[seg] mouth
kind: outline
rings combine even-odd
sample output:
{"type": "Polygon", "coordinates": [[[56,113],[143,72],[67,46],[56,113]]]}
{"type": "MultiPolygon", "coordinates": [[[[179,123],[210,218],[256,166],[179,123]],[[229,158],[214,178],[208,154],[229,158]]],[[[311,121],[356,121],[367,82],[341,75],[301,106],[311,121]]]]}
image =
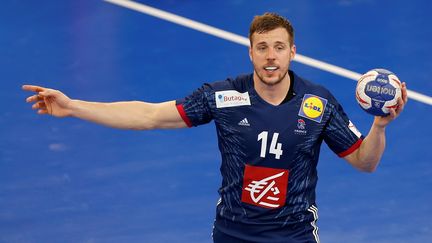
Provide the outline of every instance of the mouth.
{"type": "Polygon", "coordinates": [[[267,70],[265,71],[272,73],[279,69],[279,67],[275,66],[267,66],[263,68],[265,69],[263,70],[267,70]]]}

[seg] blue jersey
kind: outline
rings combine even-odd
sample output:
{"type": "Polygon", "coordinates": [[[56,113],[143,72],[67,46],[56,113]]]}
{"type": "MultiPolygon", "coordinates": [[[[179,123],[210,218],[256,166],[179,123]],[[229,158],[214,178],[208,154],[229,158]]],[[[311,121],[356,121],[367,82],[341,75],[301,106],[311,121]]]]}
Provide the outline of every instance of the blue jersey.
{"type": "Polygon", "coordinates": [[[222,160],[221,164],[222,184],[219,190],[220,198],[217,207],[215,226],[220,231],[241,239],[260,242],[282,241],[289,238],[284,227],[305,222],[315,223],[316,217],[315,190],[317,182],[317,164],[321,145],[324,140],[331,150],[341,157],[348,155],[359,147],[363,138],[350,121],[340,105],[326,88],[305,80],[290,71],[293,95],[292,99],[275,106],[265,101],[257,94],[253,84],[253,74],[243,75],[236,78],[204,85],[189,96],[176,102],[177,108],[185,123],[190,127],[208,123],[213,120],[216,126],[219,148],[222,160]]]}

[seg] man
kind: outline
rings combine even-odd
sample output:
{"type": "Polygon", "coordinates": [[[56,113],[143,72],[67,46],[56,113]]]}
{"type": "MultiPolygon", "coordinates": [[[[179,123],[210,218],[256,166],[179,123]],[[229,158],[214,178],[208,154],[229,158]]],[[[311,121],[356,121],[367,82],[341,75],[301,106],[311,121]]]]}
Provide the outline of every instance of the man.
{"type": "Polygon", "coordinates": [[[402,83],[402,99],[398,99],[398,107],[391,110],[388,116],[375,118],[368,135],[364,136],[358,132],[334,97],[325,88],[302,79],[288,68],[296,52],[293,29],[288,20],[276,14],[267,13],[255,17],[250,28],[250,46],[249,53],[254,69],[253,73],[224,81],[206,84],[186,98],[157,104],[134,101],[129,102],[99,103],[71,99],[59,91],[36,86],[26,85],[22,89],[38,93],[27,98],[27,102],[37,102],[32,106],[41,114],[48,114],[59,117],[72,116],[115,128],[144,130],[162,128],[183,128],[204,124],[214,120],[217,131],[219,147],[222,157],[221,173],[223,178],[213,233],[213,242],[319,242],[316,221],[318,217],[315,196],[317,177],[316,169],[321,144],[324,140],[333,151],[361,171],[371,172],[375,170],[384,151],[386,126],[400,114],[407,100],[406,84],[402,83]]]}

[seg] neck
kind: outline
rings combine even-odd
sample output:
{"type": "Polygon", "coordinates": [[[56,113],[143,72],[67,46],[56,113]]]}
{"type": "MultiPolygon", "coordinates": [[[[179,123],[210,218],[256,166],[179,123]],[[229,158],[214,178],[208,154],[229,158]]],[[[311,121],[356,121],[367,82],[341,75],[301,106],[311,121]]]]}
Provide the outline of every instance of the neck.
{"type": "Polygon", "coordinates": [[[289,90],[291,80],[290,79],[290,75],[287,73],[285,77],[279,82],[275,84],[270,85],[262,81],[254,71],[253,82],[254,80],[254,87],[259,96],[267,102],[273,105],[278,105],[282,103],[286,97],[289,90]]]}

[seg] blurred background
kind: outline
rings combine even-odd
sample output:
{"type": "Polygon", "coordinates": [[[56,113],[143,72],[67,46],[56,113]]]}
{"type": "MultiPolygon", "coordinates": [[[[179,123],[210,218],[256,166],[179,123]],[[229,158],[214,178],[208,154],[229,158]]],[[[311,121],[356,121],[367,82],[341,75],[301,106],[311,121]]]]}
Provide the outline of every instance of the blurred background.
{"type": "MultiPolygon", "coordinates": [[[[0,101],[3,105],[0,114],[0,242],[80,242],[87,243],[110,242],[211,242],[211,234],[221,177],[219,173],[220,159],[213,124],[189,129],[144,131],[127,131],[108,128],[71,118],[60,119],[37,115],[24,100],[30,94],[21,90],[22,84],[34,84],[62,90],[71,98],[98,101],[140,100],[158,102],[184,97],[205,83],[252,72],[247,47],[101,0],[71,0],[57,1],[3,0],[0,4],[0,67],[1,80],[0,101]]],[[[310,0],[271,1],[243,0],[209,1],[168,0],[164,1],[135,1],[246,37],[253,16],[268,12],[277,12],[291,20],[295,28],[295,39],[298,53],[360,73],[379,67],[391,70],[407,83],[409,89],[430,97],[432,92],[429,72],[432,68],[432,20],[430,16],[431,2],[424,0],[403,1],[349,0],[316,1],[310,0]]],[[[323,145],[319,166],[318,198],[320,239],[325,243],[382,243],[429,242],[432,237],[431,205],[432,169],[431,143],[432,105],[410,99],[402,115],[387,128],[387,147],[378,170],[372,174],[358,172],[323,145]]],[[[350,118],[363,133],[367,134],[373,118],[360,109],[355,100],[354,91],[356,83],[352,80],[294,61],[291,68],[304,78],[324,85],[336,96],[350,118]]]]}

